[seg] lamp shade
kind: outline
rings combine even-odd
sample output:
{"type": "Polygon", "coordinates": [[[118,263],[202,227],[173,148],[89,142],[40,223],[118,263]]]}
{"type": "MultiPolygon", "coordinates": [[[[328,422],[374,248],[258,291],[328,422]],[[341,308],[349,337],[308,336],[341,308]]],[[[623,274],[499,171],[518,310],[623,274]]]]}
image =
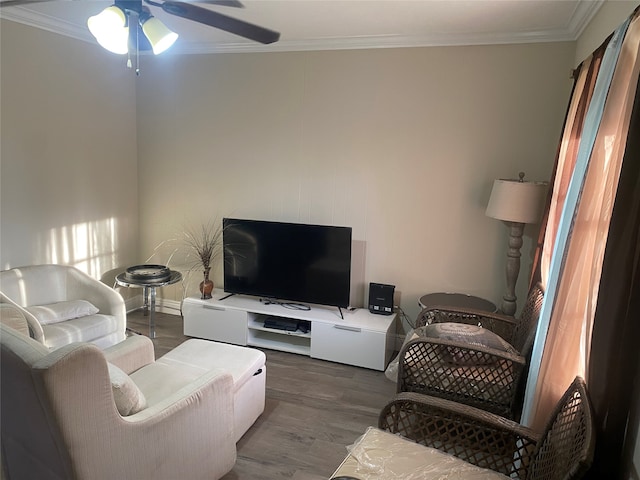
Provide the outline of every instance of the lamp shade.
{"type": "Polygon", "coordinates": [[[546,192],[547,182],[528,182],[515,180],[497,179],[494,182],[489,202],[486,211],[486,215],[490,217],[505,221],[530,224],[538,222],[542,213],[544,197],[546,192]]]}
{"type": "Polygon", "coordinates": [[[128,51],[128,37],[129,31],[125,12],[117,6],[113,5],[106,8],[97,15],[90,17],[87,21],[87,25],[91,33],[102,47],[113,53],[120,54],[126,54],[128,51]]]}
{"type": "Polygon", "coordinates": [[[151,44],[154,54],[160,54],[173,45],[173,43],[177,40],[178,35],[163,24],[161,21],[154,17],[151,17],[142,23],[142,28],[145,35],[151,44]]]}

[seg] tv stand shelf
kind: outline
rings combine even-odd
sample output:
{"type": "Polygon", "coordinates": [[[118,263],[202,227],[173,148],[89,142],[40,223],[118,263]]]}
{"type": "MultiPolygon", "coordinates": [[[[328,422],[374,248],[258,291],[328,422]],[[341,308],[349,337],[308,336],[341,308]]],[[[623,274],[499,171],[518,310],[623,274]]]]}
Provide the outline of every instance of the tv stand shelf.
{"type": "Polygon", "coordinates": [[[221,290],[215,290],[212,299],[204,300],[196,296],[186,298],[183,305],[184,325],[184,335],[240,345],[246,345],[305,355],[321,359],[384,371],[393,351],[396,314],[387,316],[372,314],[365,309],[342,310],[343,319],[338,308],[312,305],[310,310],[293,310],[276,303],[263,303],[258,298],[240,295],[227,296],[221,290]],[[309,322],[310,329],[307,333],[300,330],[290,331],[264,327],[264,321],[269,318],[309,322]]]}
{"type": "Polygon", "coordinates": [[[248,320],[247,331],[247,344],[255,346],[294,353],[310,355],[311,349],[311,335],[309,332],[305,333],[299,330],[293,331],[280,330],[264,326],[264,320],[272,315],[253,314],[248,312],[247,316],[248,320]]]}

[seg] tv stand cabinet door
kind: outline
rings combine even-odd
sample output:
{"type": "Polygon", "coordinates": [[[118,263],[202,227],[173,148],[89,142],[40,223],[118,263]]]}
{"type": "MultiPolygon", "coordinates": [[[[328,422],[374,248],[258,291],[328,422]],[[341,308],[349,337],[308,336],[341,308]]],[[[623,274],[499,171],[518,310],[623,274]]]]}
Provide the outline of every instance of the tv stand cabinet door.
{"type": "Polygon", "coordinates": [[[187,298],[184,302],[183,306],[184,326],[184,335],[194,337],[234,344],[244,346],[247,344],[247,314],[244,310],[230,309],[195,299],[187,298]]]}
{"type": "Polygon", "coordinates": [[[365,330],[361,328],[347,325],[314,322],[312,326],[311,349],[311,356],[315,358],[382,371],[386,368],[388,348],[387,332],[365,330]]]}

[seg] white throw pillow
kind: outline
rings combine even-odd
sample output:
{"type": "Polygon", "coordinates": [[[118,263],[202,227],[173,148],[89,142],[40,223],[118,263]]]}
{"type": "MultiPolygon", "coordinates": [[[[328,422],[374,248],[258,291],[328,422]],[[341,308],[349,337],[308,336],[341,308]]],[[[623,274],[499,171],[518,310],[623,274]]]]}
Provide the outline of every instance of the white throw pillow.
{"type": "Polygon", "coordinates": [[[147,404],[146,399],[144,395],[130,377],[123,371],[115,365],[108,363],[109,374],[111,382],[114,398],[118,411],[122,416],[126,416],[134,414],[146,408],[147,404]]]}
{"type": "Polygon", "coordinates": [[[85,300],[71,300],[45,305],[26,307],[26,310],[33,314],[41,325],[53,324],[68,320],[98,313],[99,309],[89,302],[85,300]]]}

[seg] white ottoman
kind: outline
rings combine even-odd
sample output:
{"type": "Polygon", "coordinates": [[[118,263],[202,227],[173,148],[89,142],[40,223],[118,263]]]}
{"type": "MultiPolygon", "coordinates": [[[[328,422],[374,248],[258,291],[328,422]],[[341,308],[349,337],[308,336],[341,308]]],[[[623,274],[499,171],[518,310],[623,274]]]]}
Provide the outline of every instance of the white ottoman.
{"type": "Polygon", "coordinates": [[[204,371],[209,371],[217,369],[230,373],[234,381],[234,421],[235,441],[238,441],[264,411],[265,401],[266,378],[265,353],[255,349],[199,339],[189,339],[156,361],[157,363],[169,366],[178,366],[182,370],[189,370],[200,375],[204,371]]]}

